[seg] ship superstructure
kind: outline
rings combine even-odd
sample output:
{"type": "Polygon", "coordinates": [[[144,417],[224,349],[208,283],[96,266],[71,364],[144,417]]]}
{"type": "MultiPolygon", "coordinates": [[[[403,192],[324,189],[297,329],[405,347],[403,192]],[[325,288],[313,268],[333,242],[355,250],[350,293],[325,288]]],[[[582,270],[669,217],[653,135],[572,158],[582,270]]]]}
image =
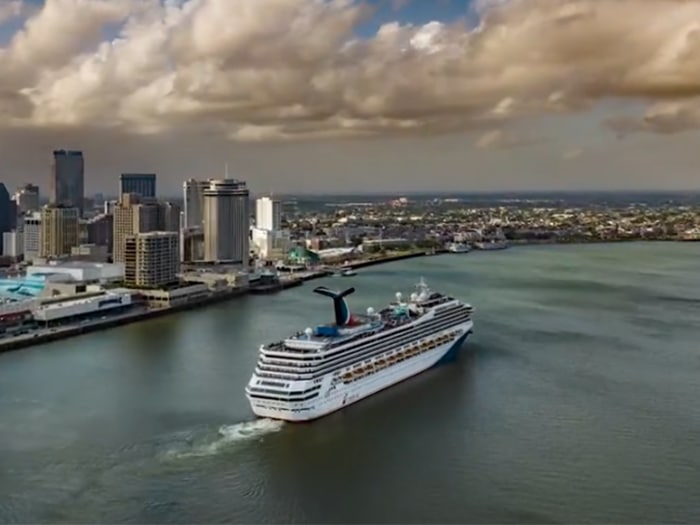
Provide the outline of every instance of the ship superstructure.
{"type": "Polygon", "coordinates": [[[355,288],[339,292],[319,286],[313,291],[332,299],[335,319],[333,323],[301,331],[281,341],[261,346],[256,368],[246,388],[246,394],[253,410],[258,416],[291,421],[308,421],[335,411],[397,383],[454,356],[472,330],[472,307],[450,296],[431,291],[423,279],[406,302],[400,292],[388,306],[377,312],[369,307],[365,314],[352,314],[345,299],[355,288]]]}

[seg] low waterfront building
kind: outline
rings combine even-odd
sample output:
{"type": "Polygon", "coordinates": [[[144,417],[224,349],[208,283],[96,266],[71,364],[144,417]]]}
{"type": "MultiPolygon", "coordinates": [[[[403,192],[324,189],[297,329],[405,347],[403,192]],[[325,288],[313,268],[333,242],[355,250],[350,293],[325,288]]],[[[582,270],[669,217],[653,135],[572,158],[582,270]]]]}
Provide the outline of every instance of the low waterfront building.
{"type": "Polygon", "coordinates": [[[320,264],[321,259],[318,253],[312,251],[302,246],[295,246],[288,254],[288,260],[294,264],[299,264],[303,265],[310,264],[320,264]]]}
{"type": "Polygon", "coordinates": [[[87,319],[96,319],[104,317],[106,313],[113,314],[127,310],[133,306],[132,291],[124,289],[102,290],[95,287],[91,287],[83,293],[75,295],[57,297],[39,300],[33,311],[34,320],[45,325],[58,324],[66,324],[87,319]]]}
{"type": "Polygon", "coordinates": [[[45,264],[37,264],[27,268],[27,277],[53,275],[60,274],[69,275],[73,280],[85,283],[92,283],[94,282],[104,284],[111,283],[122,282],[124,278],[124,264],[120,263],[102,263],[82,261],[50,261],[45,264]]]}
{"type": "Polygon", "coordinates": [[[164,308],[181,306],[190,303],[201,301],[207,299],[212,294],[206,284],[187,284],[185,285],[173,286],[163,289],[147,289],[137,290],[139,297],[147,303],[150,308],[164,308]]]}
{"type": "Polygon", "coordinates": [[[248,284],[248,273],[232,269],[228,271],[224,268],[215,268],[211,270],[204,269],[192,270],[181,273],[179,276],[182,281],[189,283],[201,283],[206,285],[211,290],[218,291],[226,289],[237,288],[245,289],[248,284]]]}
{"type": "Polygon", "coordinates": [[[71,249],[71,259],[75,261],[94,262],[106,262],[108,258],[108,245],[91,244],[82,244],[71,249]]]}
{"type": "Polygon", "coordinates": [[[354,258],[359,255],[359,251],[353,247],[345,247],[343,248],[328,248],[317,252],[320,258],[323,263],[341,263],[347,260],[354,258]]]}
{"type": "Polygon", "coordinates": [[[0,338],[22,334],[33,328],[35,324],[32,312],[36,305],[35,299],[28,299],[14,300],[5,298],[0,300],[0,338]]]}
{"type": "Polygon", "coordinates": [[[389,249],[406,248],[411,246],[411,241],[404,238],[389,238],[385,239],[379,238],[381,239],[364,239],[362,242],[362,250],[369,252],[384,249],[384,248],[389,249]]]}

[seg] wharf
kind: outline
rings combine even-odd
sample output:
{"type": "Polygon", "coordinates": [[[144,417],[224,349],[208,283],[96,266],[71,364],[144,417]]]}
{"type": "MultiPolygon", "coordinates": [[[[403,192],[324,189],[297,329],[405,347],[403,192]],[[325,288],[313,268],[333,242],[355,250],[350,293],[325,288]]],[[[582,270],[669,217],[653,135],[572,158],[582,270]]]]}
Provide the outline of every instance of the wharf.
{"type": "Polygon", "coordinates": [[[90,320],[68,325],[49,328],[42,328],[23,335],[0,339],[0,353],[45,343],[69,338],[80,335],[156,318],[228,300],[246,294],[248,289],[231,289],[223,292],[213,293],[207,297],[170,307],[152,308],[137,305],[127,312],[114,315],[107,314],[102,318],[90,320]]]}
{"type": "MultiPolygon", "coordinates": [[[[334,270],[322,269],[283,275],[274,283],[267,283],[249,288],[235,288],[220,292],[214,292],[205,297],[170,307],[150,308],[143,305],[135,305],[127,312],[111,315],[107,314],[98,319],[92,319],[68,325],[37,329],[27,334],[0,339],[0,353],[10,351],[107,329],[156,318],[224,301],[247,294],[261,294],[274,293],[289,288],[301,286],[304,282],[333,275],[334,270]]],[[[432,252],[422,251],[352,262],[344,266],[352,268],[360,268],[407,259],[447,252],[443,250],[432,252]]]]}
{"type": "Polygon", "coordinates": [[[435,250],[433,251],[419,251],[388,256],[357,261],[352,261],[342,266],[355,269],[393,262],[409,259],[428,256],[437,255],[448,253],[448,250],[435,250]]]}

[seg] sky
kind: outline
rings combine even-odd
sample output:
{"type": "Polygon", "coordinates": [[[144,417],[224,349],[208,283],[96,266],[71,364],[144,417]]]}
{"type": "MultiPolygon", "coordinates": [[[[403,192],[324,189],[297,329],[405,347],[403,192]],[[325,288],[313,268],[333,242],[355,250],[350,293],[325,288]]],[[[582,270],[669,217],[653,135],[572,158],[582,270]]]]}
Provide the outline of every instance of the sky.
{"type": "Polygon", "coordinates": [[[186,178],[223,177],[226,163],[230,175],[247,181],[253,192],[303,193],[350,192],[605,190],[700,190],[697,149],[700,131],[700,0],[0,0],[0,180],[11,189],[24,182],[36,182],[46,191],[52,149],[81,149],[85,155],[87,193],[116,191],[121,172],[157,172],[159,193],[175,195],[186,178]]]}

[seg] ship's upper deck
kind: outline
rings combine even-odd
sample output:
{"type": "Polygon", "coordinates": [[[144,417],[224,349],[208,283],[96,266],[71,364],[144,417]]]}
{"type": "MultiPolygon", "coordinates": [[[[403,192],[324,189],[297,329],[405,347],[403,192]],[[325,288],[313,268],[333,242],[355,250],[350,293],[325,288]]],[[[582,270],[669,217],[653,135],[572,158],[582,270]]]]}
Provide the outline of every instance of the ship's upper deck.
{"type": "Polygon", "coordinates": [[[325,349],[347,343],[352,340],[371,336],[385,330],[392,329],[416,320],[424,315],[437,305],[453,300],[453,298],[440,293],[432,292],[421,278],[416,292],[412,293],[408,301],[403,301],[401,292],[396,294],[396,300],[378,312],[369,307],[366,314],[351,314],[343,297],[353,292],[354,288],[342,293],[318,287],[315,292],[334,298],[336,318],[335,322],[300,331],[282,341],[264,346],[264,350],[274,351],[319,352],[325,349]]]}

